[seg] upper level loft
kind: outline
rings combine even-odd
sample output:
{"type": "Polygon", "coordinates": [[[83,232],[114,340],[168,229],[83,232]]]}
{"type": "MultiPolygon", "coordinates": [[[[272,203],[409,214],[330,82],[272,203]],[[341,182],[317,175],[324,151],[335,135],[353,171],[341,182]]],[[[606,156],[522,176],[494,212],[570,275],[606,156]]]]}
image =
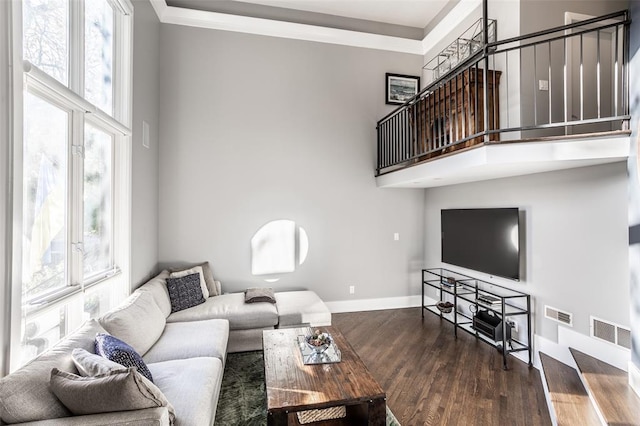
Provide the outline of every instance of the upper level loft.
{"type": "Polygon", "coordinates": [[[377,125],[377,185],[383,187],[432,187],[621,161],[629,156],[629,19],[627,10],[595,18],[568,14],[566,25],[526,35],[487,43],[491,26],[485,17],[478,48],[466,58],[453,57],[447,65],[448,71],[430,83],[414,97],[380,120],[377,125]]]}

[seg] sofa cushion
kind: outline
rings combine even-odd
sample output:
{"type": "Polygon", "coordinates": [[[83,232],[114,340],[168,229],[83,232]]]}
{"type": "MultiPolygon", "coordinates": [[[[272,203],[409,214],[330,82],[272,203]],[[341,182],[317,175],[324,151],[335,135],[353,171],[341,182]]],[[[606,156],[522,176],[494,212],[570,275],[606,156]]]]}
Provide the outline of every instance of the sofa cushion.
{"type": "Polygon", "coordinates": [[[163,270],[160,274],[150,280],[138,288],[135,292],[141,292],[146,291],[151,293],[156,303],[165,316],[165,318],[171,314],[171,306],[168,291],[166,285],[166,280],[170,274],[168,270],[163,270]]]}
{"type": "Polygon", "coordinates": [[[276,302],[279,318],[279,327],[284,327],[304,325],[317,326],[327,326],[331,325],[331,313],[322,300],[312,291],[292,291],[288,292],[278,292],[275,294],[276,302]]]}
{"type": "Polygon", "coordinates": [[[216,282],[213,275],[211,266],[208,261],[202,263],[194,264],[189,266],[185,266],[181,268],[172,268],[170,272],[174,272],[178,271],[182,269],[188,269],[193,267],[198,266],[202,267],[205,281],[209,293],[209,297],[220,295],[221,293],[219,286],[216,286],[216,282]]]}
{"type": "Polygon", "coordinates": [[[202,357],[179,360],[173,360],[149,364],[155,378],[155,383],[175,408],[176,416],[175,426],[209,426],[213,423],[224,369],[220,359],[211,357],[202,357]]]}
{"type": "Polygon", "coordinates": [[[196,306],[205,302],[205,299],[202,293],[200,282],[199,274],[195,273],[183,277],[167,279],[167,287],[171,303],[171,309],[172,313],[184,310],[196,306]]]}
{"type": "Polygon", "coordinates": [[[274,326],[278,323],[278,313],[275,305],[268,303],[246,304],[244,301],[244,293],[231,293],[213,297],[211,297],[202,304],[179,312],[173,313],[167,318],[167,322],[176,322],[191,321],[205,319],[228,319],[230,330],[239,329],[245,329],[260,328],[274,326]]]}
{"type": "Polygon", "coordinates": [[[226,357],[229,334],[228,320],[218,319],[209,320],[168,323],[163,334],[154,346],[143,356],[146,364],[176,359],[182,359],[198,357],[217,357],[224,363],[226,357]]]}
{"type": "Polygon", "coordinates": [[[152,374],[151,374],[142,358],[131,346],[113,336],[106,334],[100,333],[96,336],[95,345],[95,352],[111,361],[118,363],[125,367],[133,367],[137,368],[137,371],[149,380],[153,382],[152,374]]]}
{"type": "Polygon", "coordinates": [[[20,426],[103,426],[107,425],[112,426],[170,426],[169,415],[168,411],[166,407],[157,407],[131,411],[127,411],[68,417],[61,419],[54,419],[36,422],[29,422],[21,424],[20,426]]]}
{"type": "Polygon", "coordinates": [[[71,415],[69,411],[56,397],[47,385],[53,368],[73,373],[77,372],[72,359],[71,353],[74,348],[82,348],[92,353],[96,334],[105,331],[96,320],[89,320],[79,329],[72,333],[49,350],[16,371],[0,380],[0,419],[7,424],[65,417],[71,415]]]}
{"type": "Polygon", "coordinates": [[[205,280],[202,266],[195,266],[186,270],[171,272],[169,279],[170,278],[179,278],[196,273],[197,273],[199,277],[199,281],[202,294],[205,299],[209,297],[209,292],[205,280]]]}
{"type": "Polygon", "coordinates": [[[162,333],[164,328],[166,318],[156,303],[151,293],[147,292],[135,292],[125,300],[122,304],[110,311],[98,320],[108,333],[125,342],[136,350],[140,355],[146,353],[156,341],[162,333]]]}
{"type": "Polygon", "coordinates": [[[133,368],[114,370],[108,373],[91,377],[84,377],[69,373],[60,371],[54,367],[51,373],[50,385],[53,392],[68,409],[75,415],[82,415],[160,407],[167,407],[169,411],[171,420],[175,419],[175,412],[173,408],[159,389],[141,375],[133,368]]]}
{"type": "Polygon", "coordinates": [[[123,366],[102,356],[92,353],[80,348],[77,348],[72,351],[72,359],[77,369],[81,376],[95,376],[108,373],[114,370],[118,370],[123,368],[123,366]]]}

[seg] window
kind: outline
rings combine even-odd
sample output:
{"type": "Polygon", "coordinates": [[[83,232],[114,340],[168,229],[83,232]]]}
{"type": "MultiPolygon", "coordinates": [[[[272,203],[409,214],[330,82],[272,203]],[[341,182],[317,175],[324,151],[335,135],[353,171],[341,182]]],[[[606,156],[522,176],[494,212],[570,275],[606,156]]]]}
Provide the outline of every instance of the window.
{"type": "Polygon", "coordinates": [[[26,93],[24,99],[23,154],[23,240],[22,260],[23,296],[27,304],[44,295],[49,294],[66,286],[67,242],[68,227],[66,223],[68,198],[66,190],[68,185],[67,142],[69,138],[69,113],[30,93],[26,93]]]}
{"type": "Polygon", "coordinates": [[[112,61],[113,47],[114,11],[106,0],[85,0],[85,98],[109,114],[113,113],[112,96],[112,82],[113,78],[112,61]]]}
{"type": "Polygon", "coordinates": [[[14,13],[22,15],[22,33],[14,47],[25,61],[23,82],[14,83],[14,93],[22,95],[13,107],[17,122],[20,116],[21,131],[15,138],[15,150],[21,153],[14,162],[15,204],[19,206],[14,234],[18,226],[21,234],[20,268],[14,268],[13,290],[22,295],[20,305],[12,310],[20,313],[21,327],[12,327],[11,370],[15,369],[46,349],[90,318],[99,316],[119,302],[127,294],[127,279],[129,251],[130,146],[130,83],[132,7],[128,0],[25,0],[15,3],[14,13]]]}
{"type": "Polygon", "coordinates": [[[69,0],[24,0],[22,9],[23,19],[23,57],[63,84],[68,85],[69,45],[69,0]]]}
{"type": "Polygon", "coordinates": [[[112,154],[113,136],[90,125],[85,125],[85,145],[83,193],[84,205],[84,227],[83,232],[84,242],[83,252],[84,256],[83,260],[84,282],[91,281],[96,275],[108,270],[114,266],[111,254],[112,238],[112,205],[111,198],[113,182],[112,177],[113,158],[112,154]]]}

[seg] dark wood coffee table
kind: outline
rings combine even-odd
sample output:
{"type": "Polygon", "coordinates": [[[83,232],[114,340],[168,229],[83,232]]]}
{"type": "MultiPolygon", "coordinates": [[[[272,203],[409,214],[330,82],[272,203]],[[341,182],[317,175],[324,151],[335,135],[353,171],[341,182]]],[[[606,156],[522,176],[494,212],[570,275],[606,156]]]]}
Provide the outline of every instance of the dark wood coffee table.
{"type": "Polygon", "coordinates": [[[299,424],[296,412],[314,409],[322,409],[338,406],[345,406],[347,417],[331,421],[323,421],[321,425],[369,425],[384,426],[386,422],[386,397],[385,393],[339,330],[332,327],[320,327],[324,331],[329,332],[343,355],[339,363],[304,365],[297,341],[297,336],[309,334],[309,328],[299,328],[268,330],[263,331],[263,339],[268,418],[268,426],[295,425],[299,424]]]}

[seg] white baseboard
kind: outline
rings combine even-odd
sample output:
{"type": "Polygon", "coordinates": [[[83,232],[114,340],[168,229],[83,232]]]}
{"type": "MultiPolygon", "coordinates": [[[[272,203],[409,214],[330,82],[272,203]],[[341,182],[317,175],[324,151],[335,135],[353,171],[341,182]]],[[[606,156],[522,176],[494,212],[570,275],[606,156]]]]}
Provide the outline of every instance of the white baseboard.
{"type": "Polygon", "coordinates": [[[325,303],[332,313],[340,313],[349,312],[368,311],[417,307],[421,306],[421,295],[413,295],[411,296],[406,296],[383,298],[350,300],[340,301],[330,301],[325,303]]]}
{"type": "Polygon", "coordinates": [[[629,385],[640,398],[640,368],[636,365],[633,362],[629,361],[628,369],[629,373],[629,385]]]}

